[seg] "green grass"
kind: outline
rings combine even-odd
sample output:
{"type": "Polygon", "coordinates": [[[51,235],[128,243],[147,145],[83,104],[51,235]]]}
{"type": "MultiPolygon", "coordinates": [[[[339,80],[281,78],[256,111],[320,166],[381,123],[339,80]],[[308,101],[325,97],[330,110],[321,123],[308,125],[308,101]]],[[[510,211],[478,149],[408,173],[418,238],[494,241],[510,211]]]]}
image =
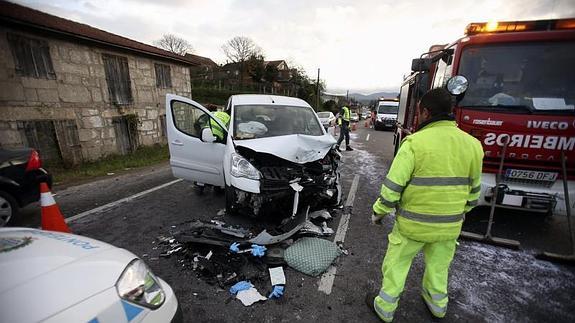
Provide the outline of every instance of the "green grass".
{"type": "Polygon", "coordinates": [[[169,151],[167,145],[156,145],[152,146],[142,146],[132,153],[127,155],[111,155],[96,161],[86,162],[80,165],[70,168],[66,168],[60,165],[46,165],[45,168],[52,174],[54,183],[58,185],[68,184],[100,176],[105,176],[109,173],[116,173],[135,168],[149,166],[169,160],[169,151]]]}

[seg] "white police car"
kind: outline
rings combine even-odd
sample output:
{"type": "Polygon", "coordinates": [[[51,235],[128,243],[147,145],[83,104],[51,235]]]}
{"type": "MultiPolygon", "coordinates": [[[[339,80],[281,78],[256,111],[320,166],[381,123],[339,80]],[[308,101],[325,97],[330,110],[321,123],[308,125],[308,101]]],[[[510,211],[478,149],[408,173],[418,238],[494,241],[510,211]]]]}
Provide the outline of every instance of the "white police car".
{"type": "Polygon", "coordinates": [[[92,323],[123,322],[173,322],[183,320],[175,294],[167,283],[154,275],[143,261],[129,251],[90,238],[69,234],[23,228],[0,228],[0,322],[88,322],[92,323]]]}

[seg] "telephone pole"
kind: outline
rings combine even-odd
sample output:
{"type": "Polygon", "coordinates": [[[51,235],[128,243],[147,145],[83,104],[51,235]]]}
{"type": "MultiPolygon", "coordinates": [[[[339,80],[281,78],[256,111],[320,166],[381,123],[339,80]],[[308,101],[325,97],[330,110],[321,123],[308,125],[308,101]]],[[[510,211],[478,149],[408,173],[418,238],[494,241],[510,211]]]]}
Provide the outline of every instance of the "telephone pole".
{"type": "Polygon", "coordinates": [[[319,85],[320,79],[320,68],[318,68],[317,82],[316,84],[317,90],[316,107],[316,111],[319,111],[320,109],[320,83],[319,85]]]}

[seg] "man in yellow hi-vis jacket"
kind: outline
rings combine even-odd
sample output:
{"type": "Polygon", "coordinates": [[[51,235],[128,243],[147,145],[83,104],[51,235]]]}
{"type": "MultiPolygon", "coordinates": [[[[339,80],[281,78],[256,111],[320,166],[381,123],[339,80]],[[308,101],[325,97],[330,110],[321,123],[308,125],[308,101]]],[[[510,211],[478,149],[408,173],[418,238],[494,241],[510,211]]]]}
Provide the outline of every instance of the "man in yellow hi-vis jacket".
{"type": "Polygon", "coordinates": [[[449,267],[455,252],[457,239],[461,230],[464,214],[472,209],[476,204],[480,195],[481,169],[483,154],[482,146],[478,140],[458,128],[451,115],[451,95],[441,87],[429,91],[422,97],[417,110],[419,123],[418,131],[404,139],[385,179],[381,188],[381,194],[373,206],[372,222],[378,224],[384,216],[395,210],[396,220],[392,231],[388,236],[388,247],[382,266],[382,288],[373,301],[374,309],[381,320],[388,322],[392,321],[410,266],[415,255],[423,249],[425,264],[425,271],[422,284],[422,296],[430,311],[435,317],[445,317],[448,300],[447,290],[449,267]]]}
{"type": "Polygon", "coordinates": [[[343,106],[341,109],[338,120],[338,125],[341,127],[340,131],[340,135],[336,147],[340,152],[340,145],[345,137],[346,145],[346,151],[354,151],[350,146],[349,142],[350,138],[349,132],[350,124],[350,110],[347,106],[343,106]]]}

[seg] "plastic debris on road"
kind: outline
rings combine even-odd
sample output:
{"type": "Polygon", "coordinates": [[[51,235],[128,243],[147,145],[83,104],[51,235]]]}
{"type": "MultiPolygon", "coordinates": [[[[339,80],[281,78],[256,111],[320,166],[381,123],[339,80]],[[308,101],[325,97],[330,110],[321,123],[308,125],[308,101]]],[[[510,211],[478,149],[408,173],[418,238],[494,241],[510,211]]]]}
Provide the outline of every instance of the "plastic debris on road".
{"type": "Polygon", "coordinates": [[[273,289],[271,293],[268,297],[269,299],[274,298],[280,298],[284,293],[284,286],[276,285],[272,287],[274,288],[273,289]]]}
{"type": "Polygon", "coordinates": [[[231,287],[229,291],[231,294],[236,296],[236,298],[240,300],[244,306],[249,306],[256,302],[261,301],[267,300],[267,298],[260,294],[251,282],[247,281],[240,281],[231,287]]]}
{"type": "Polygon", "coordinates": [[[307,235],[322,236],[329,236],[333,234],[334,230],[328,227],[326,222],[325,221],[321,223],[321,227],[315,224],[310,221],[306,221],[306,222],[299,232],[301,234],[307,235]]]}
{"type": "Polygon", "coordinates": [[[319,211],[315,211],[309,214],[309,218],[312,219],[319,219],[328,220],[332,219],[332,217],[330,213],[326,210],[317,210],[319,211]]]}
{"type": "Polygon", "coordinates": [[[252,244],[251,252],[253,256],[258,257],[262,257],[265,255],[266,247],[255,244],[252,244]]]}
{"type": "Polygon", "coordinates": [[[286,284],[286,280],[285,275],[283,269],[283,267],[274,267],[268,269],[270,276],[271,284],[272,286],[279,285],[284,285],[286,284]]]}
{"type": "Polygon", "coordinates": [[[248,281],[240,281],[232,286],[229,291],[232,295],[236,295],[239,292],[244,290],[248,290],[250,288],[255,287],[248,281]]]}
{"type": "Polygon", "coordinates": [[[236,242],[235,242],[231,244],[229,248],[230,252],[234,253],[238,253],[240,252],[239,248],[240,244],[236,242]]]}
{"type": "Polygon", "coordinates": [[[237,293],[236,298],[240,300],[244,306],[250,306],[255,303],[259,301],[264,301],[268,299],[262,295],[253,287],[249,288],[249,289],[241,291],[237,293]]]}
{"type": "Polygon", "coordinates": [[[334,243],[324,239],[304,237],[296,241],[293,245],[286,249],[284,258],[290,267],[310,276],[317,276],[325,272],[337,257],[342,253],[339,247],[334,243]]]}

